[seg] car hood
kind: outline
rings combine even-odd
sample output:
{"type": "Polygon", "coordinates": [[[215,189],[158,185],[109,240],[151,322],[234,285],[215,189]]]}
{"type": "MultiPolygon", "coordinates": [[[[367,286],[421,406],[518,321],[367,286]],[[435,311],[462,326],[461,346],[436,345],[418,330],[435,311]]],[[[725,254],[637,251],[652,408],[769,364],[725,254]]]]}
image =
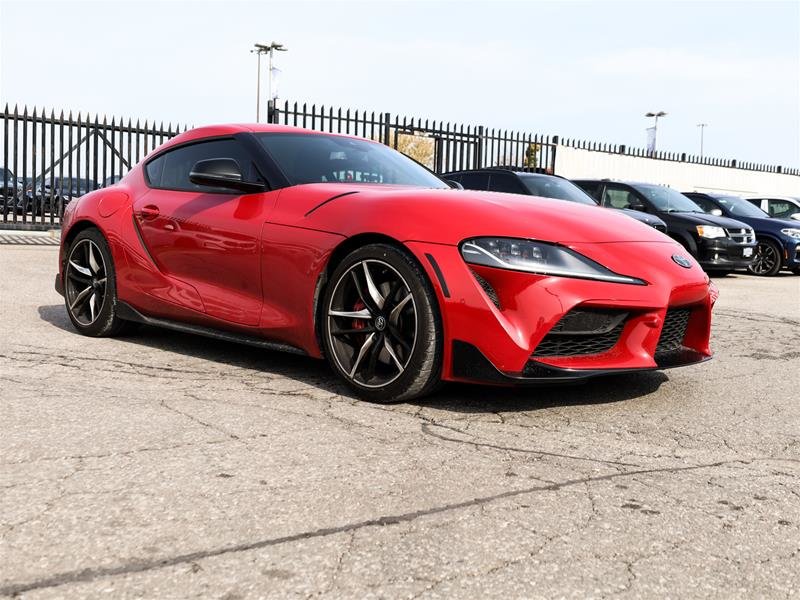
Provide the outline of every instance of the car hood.
{"type": "Polygon", "coordinates": [[[652,215],[640,211],[629,209],[618,209],[623,213],[630,217],[647,224],[651,226],[659,224],[663,224],[662,219],[652,215]]]}
{"type": "Polygon", "coordinates": [[[691,224],[704,225],[712,225],[732,229],[740,229],[748,226],[747,224],[731,218],[702,213],[677,212],[673,213],[668,213],[666,217],[678,218],[684,222],[691,224]]]}
{"type": "Polygon", "coordinates": [[[766,217],[741,217],[741,220],[751,226],[757,231],[766,231],[776,233],[781,229],[786,228],[800,228],[800,224],[797,220],[773,218],[764,216],[766,217]]]}
{"type": "Polygon", "coordinates": [[[517,237],[560,243],[625,242],[668,242],[659,232],[616,211],[565,201],[532,196],[465,190],[442,190],[392,186],[336,184],[310,184],[290,187],[282,191],[271,219],[280,223],[336,233],[347,236],[368,232],[381,233],[402,241],[414,240],[455,245],[468,238],[479,236],[517,237]]]}

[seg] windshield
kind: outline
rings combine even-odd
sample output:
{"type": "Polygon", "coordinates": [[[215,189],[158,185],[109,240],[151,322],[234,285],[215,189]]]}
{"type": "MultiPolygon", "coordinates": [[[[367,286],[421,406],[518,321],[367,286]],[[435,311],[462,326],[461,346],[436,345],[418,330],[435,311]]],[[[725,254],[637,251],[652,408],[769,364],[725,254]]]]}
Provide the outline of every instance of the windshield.
{"type": "Polygon", "coordinates": [[[672,189],[662,186],[647,184],[636,184],[635,188],[641,193],[660,211],[667,212],[685,212],[700,213],[704,212],[700,207],[687,197],[672,189]]]}
{"type": "Polygon", "coordinates": [[[432,188],[448,188],[447,184],[420,165],[398,152],[378,143],[331,135],[267,133],[257,135],[261,143],[293,185],[328,182],[339,183],[365,183],[403,185],[432,188]]]}
{"type": "Polygon", "coordinates": [[[543,175],[519,174],[520,178],[529,191],[534,195],[549,198],[560,199],[594,206],[598,205],[591,197],[578,187],[569,181],[558,177],[543,175]]]}
{"type": "Polygon", "coordinates": [[[762,218],[770,216],[768,214],[748,201],[736,196],[714,196],[715,200],[723,207],[734,216],[762,218]]]}

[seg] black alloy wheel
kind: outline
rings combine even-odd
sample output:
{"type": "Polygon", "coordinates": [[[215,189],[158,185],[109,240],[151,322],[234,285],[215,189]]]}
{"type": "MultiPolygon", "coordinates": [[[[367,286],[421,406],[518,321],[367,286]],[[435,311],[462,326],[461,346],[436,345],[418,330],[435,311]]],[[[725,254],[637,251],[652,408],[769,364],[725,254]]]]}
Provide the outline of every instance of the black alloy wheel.
{"type": "Polygon", "coordinates": [[[755,256],[752,263],[748,267],[748,271],[754,275],[765,276],[774,276],[780,271],[782,264],[781,252],[775,243],[769,240],[758,240],[755,256]]]}
{"type": "Polygon", "coordinates": [[[376,244],[359,249],[346,257],[333,274],[324,298],[323,344],[330,363],[346,382],[364,398],[377,402],[395,402],[409,399],[430,391],[438,381],[441,359],[441,328],[433,290],[416,262],[403,251],[390,245],[376,244]]]}

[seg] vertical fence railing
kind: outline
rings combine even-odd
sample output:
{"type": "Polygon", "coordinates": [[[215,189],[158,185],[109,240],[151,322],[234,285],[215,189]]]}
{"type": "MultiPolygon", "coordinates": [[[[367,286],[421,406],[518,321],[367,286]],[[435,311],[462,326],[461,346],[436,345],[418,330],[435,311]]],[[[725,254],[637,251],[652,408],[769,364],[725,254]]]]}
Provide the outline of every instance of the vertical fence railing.
{"type": "Polygon", "coordinates": [[[269,107],[269,123],[298,126],[323,132],[349,134],[378,141],[395,148],[438,173],[495,166],[504,166],[517,169],[553,172],[558,139],[542,135],[487,128],[483,126],[457,124],[420,118],[393,116],[389,113],[337,109],[320,105],[286,101],[269,107]]]}
{"type": "Polygon", "coordinates": [[[0,165],[0,207],[3,226],[30,229],[47,229],[59,226],[64,206],[74,198],[119,180],[148,153],[162,143],[187,128],[174,125],[167,125],[112,118],[110,123],[106,117],[50,111],[15,107],[11,110],[7,104],[0,115],[2,135],[0,165]]]}

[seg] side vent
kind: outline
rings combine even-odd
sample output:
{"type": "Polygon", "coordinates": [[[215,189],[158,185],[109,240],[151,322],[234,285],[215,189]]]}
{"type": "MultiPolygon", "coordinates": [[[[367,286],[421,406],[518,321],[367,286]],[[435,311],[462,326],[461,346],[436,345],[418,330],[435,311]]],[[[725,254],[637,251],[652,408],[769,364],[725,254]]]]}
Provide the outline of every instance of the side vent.
{"type": "Polygon", "coordinates": [[[488,281],[483,278],[476,271],[469,269],[473,276],[482,288],[494,305],[500,310],[503,310],[498,296],[495,290],[488,281]]]}

